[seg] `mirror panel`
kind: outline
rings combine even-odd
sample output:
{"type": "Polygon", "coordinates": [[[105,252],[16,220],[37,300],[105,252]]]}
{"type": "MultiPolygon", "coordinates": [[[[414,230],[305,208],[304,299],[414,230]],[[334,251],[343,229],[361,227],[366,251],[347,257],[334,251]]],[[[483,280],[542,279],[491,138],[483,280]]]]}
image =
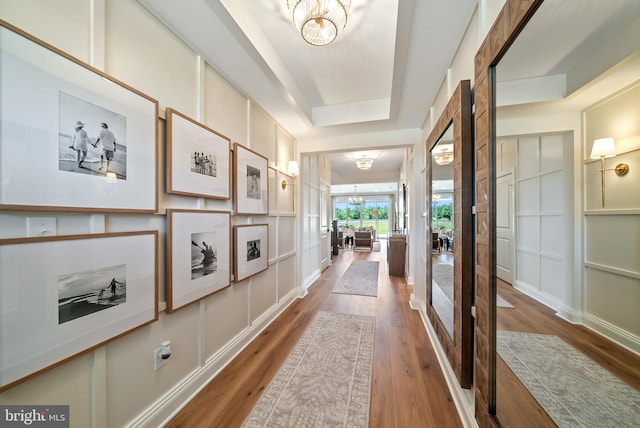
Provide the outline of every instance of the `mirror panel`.
{"type": "Polygon", "coordinates": [[[428,224],[428,235],[432,236],[429,252],[434,256],[427,261],[427,313],[452,368],[462,388],[470,388],[472,382],[473,362],[473,328],[471,310],[473,294],[473,266],[472,237],[469,232],[465,238],[461,230],[473,230],[472,216],[473,188],[473,155],[471,101],[470,81],[466,80],[459,83],[443,112],[426,141],[427,153],[431,153],[431,161],[427,162],[427,198],[430,202],[430,218],[434,220],[428,224]],[[453,154],[452,161],[447,164],[451,150],[453,154]],[[440,281],[440,285],[434,285],[434,281],[440,281]]]}
{"type": "Polygon", "coordinates": [[[454,335],[454,268],[455,260],[453,255],[454,241],[454,169],[454,142],[453,121],[431,150],[430,162],[431,170],[431,254],[431,271],[432,275],[431,304],[450,337],[453,341],[454,335]]]}
{"type": "MultiPolygon", "coordinates": [[[[518,203],[512,216],[504,217],[511,196],[504,166],[510,162],[504,151],[512,153],[514,200],[527,206],[518,192],[538,180],[535,203],[540,203],[535,233],[527,235],[539,239],[537,250],[544,253],[544,246],[552,242],[553,263],[541,263],[534,272],[523,258],[514,257],[515,273],[512,284],[538,279],[538,294],[557,294],[559,300],[573,298],[577,302],[587,302],[590,283],[596,275],[597,267],[581,265],[588,273],[577,288],[565,288],[581,281],[567,281],[561,265],[569,263],[568,270],[575,269],[573,257],[565,257],[558,231],[579,233],[588,253],[594,240],[589,239],[589,230],[579,231],[562,226],[560,203],[568,199],[570,209],[582,203],[585,207],[584,221],[589,224],[620,213],[600,212],[600,203],[589,205],[593,195],[590,186],[600,190],[600,177],[589,158],[592,143],[598,131],[624,132],[606,124],[589,124],[589,109],[598,108],[638,85],[640,73],[629,74],[629,65],[640,57],[639,26],[640,4],[631,0],[622,0],[612,3],[595,0],[548,0],[542,1],[508,0],[476,56],[475,102],[476,214],[476,344],[475,411],[480,426],[557,426],[550,417],[536,419],[547,414],[514,373],[496,349],[498,338],[502,347],[512,331],[558,336],[638,391],[640,383],[639,370],[628,370],[629,366],[639,367],[638,356],[597,335],[574,337],[555,324],[565,322],[552,313],[566,317],[589,308],[573,308],[569,300],[561,301],[555,308],[551,298],[548,308],[505,284],[501,271],[503,262],[507,259],[500,230],[511,223],[524,232],[525,216],[518,216],[518,203]],[[496,308],[497,293],[514,299],[516,309],[496,308]],[[568,126],[559,119],[560,115],[581,117],[585,124],[568,126]],[[532,309],[537,305],[551,314],[549,320],[540,318],[532,309]],[[584,168],[585,179],[577,183],[572,167],[584,168]],[[562,174],[568,174],[564,182],[549,186],[549,181],[562,179],[562,174]],[[624,361],[627,369],[617,368],[615,361],[624,361]],[[576,187],[586,186],[586,190],[570,191],[576,187]],[[550,288],[557,285],[566,287],[562,290],[550,288]],[[581,155],[585,162],[574,162],[581,155]],[[552,201],[553,211],[545,208],[552,201]]],[[[612,188],[611,210],[618,208],[633,210],[638,206],[615,206],[630,203],[629,190],[618,200],[612,188]]],[[[621,139],[622,157],[639,147],[629,142],[639,135],[636,131],[621,139]]],[[[621,308],[603,300],[620,296],[608,283],[609,293],[598,300],[598,305],[621,308]]],[[[620,110],[615,119],[609,115],[609,122],[620,123],[620,110]]],[[[517,254],[519,233],[516,229],[514,246],[517,254]]],[[[563,232],[569,244],[577,238],[563,232]]],[[[566,380],[567,392],[576,384],[566,380]]],[[[610,255],[622,250],[617,247],[606,253],[610,255]]],[[[617,189],[621,194],[624,182],[620,180],[617,189]]],[[[621,159],[606,165],[612,169],[621,159]]]]}

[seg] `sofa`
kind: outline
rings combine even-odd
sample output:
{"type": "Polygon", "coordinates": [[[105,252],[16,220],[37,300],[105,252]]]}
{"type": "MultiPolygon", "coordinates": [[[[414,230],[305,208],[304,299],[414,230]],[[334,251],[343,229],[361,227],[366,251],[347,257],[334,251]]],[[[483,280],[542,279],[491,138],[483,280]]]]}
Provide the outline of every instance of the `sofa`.
{"type": "Polygon", "coordinates": [[[371,231],[366,230],[366,231],[359,230],[361,231],[354,231],[354,249],[368,249],[372,252],[374,240],[371,231]]]}

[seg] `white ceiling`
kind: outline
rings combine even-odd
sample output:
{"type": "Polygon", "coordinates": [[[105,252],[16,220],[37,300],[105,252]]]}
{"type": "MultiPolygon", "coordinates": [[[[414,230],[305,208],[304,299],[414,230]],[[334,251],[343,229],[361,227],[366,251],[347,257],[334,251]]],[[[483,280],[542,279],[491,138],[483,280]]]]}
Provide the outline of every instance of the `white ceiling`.
{"type": "MultiPolygon", "coordinates": [[[[323,47],[314,47],[304,41],[289,18],[285,0],[138,0],[198,52],[234,85],[254,100],[300,142],[309,139],[420,128],[442,82],[464,32],[476,7],[477,0],[353,0],[346,28],[333,43],[323,47]]],[[[402,151],[395,150],[385,153],[366,174],[395,172],[394,180],[398,180],[402,151]]],[[[332,153],[330,158],[338,178],[351,179],[353,163],[341,162],[341,156],[332,153]]]]}
{"type": "MultiPolygon", "coordinates": [[[[289,18],[285,0],[138,0],[241,91],[254,100],[303,145],[305,140],[338,138],[349,151],[349,136],[358,134],[387,133],[420,128],[443,82],[448,68],[478,3],[474,0],[353,0],[346,28],[331,45],[316,48],[304,42],[289,18]]],[[[640,0],[547,0],[533,18],[538,24],[528,26],[500,64],[498,76],[505,88],[510,97],[499,99],[500,106],[563,98],[603,71],[607,64],[601,60],[603,56],[621,56],[637,39],[627,31],[627,37],[613,37],[626,25],[636,23],[640,10],[640,0]]],[[[338,153],[327,153],[334,173],[333,181],[339,184],[398,181],[404,149],[383,150],[370,171],[358,171],[353,161],[338,153]]]]}

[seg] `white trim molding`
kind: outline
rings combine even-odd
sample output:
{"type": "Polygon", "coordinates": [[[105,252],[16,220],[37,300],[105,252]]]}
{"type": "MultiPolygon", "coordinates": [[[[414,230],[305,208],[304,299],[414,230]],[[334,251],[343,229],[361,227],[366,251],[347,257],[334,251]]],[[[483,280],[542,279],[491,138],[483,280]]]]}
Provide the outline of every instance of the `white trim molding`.
{"type": "Polygon", "coordinates": [[[203,365],[192,372],[180,381],[177,385],[170,389],[144,411],[126,425],[127,428],[133,428],[155,426],[163,426],[185,406],[242,351],[292,303],[296,300],[296,290],[292,290],[276,305],[252,322],[250,326],[223,347],[219,351],[208,358],[203,365]]]}

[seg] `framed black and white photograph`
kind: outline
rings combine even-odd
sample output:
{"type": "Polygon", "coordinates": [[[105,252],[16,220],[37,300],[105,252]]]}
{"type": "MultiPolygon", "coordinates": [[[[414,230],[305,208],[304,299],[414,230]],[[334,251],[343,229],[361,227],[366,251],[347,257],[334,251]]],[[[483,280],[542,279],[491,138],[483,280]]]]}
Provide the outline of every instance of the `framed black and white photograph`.
{"type": "Polygon", "coordinates": [[[231,235],[230,212],[199,210],[167,209],[168,228],[167,237],[167,309],[169,313],[212,294],[230,285],[231,281],[231,235]]]}
{"type": "Polygon", "coordinates": [[[231,144],[230,139],[198,122],[168,107],[167,112],[167,193],[179,194],[217,199],[231,199],[231,144]]]}
{"type": "Polygon", "coordinates": [[[234,247],[235,251],[234,266],[234,278],[235,282],[240,282],[268,268],[268,224],[258,224],[256,225],[240,225],[234,226],[234,247]]]}
{"type": "Polygon", "coordinates": [[[269,208],[268,193],[268,159],[260,154],[235,142],[234,147],[234,160],[235,182],[234,192],[235,198],[235,214],[242,214],[253,215],[268,214],[269,208]]]}
{"type": "Polygon", "coordinates": [[[0,143],[0,209],[9,210],[36,209],[54,209],[63,211],[142,212],[157,212],[157,193],[158,101],[1,20],[0,22],[0,143]]]}
{"type": "Polygon", "coordinates": [[[73,358],[158,319],[157,290],[157,231],[5,239],[0,240],[0,331],[0,392],[67,360],[73,358]],[[34,259],[38,261],[38,269],[33,268],[34,259]]]}

